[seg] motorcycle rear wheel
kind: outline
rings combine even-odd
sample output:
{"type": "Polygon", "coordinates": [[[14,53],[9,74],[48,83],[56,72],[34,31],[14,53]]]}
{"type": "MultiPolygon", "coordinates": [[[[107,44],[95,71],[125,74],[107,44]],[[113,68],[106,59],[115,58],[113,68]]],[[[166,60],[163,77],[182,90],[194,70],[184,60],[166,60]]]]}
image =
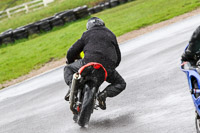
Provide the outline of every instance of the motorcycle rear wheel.
{"type": "Polygon", "coordinates": [[[94,91],[91,90],[93,89],[90,89],[88,85],[85,85],[84,90],[84,94],[82,103],[81,110],[79,114],[78,121],[77,121],[79,125],[79,126],[83,127],[88,124],[92,113],[93,113],[94,99],[94,95],[95,97],[94,91]]]}

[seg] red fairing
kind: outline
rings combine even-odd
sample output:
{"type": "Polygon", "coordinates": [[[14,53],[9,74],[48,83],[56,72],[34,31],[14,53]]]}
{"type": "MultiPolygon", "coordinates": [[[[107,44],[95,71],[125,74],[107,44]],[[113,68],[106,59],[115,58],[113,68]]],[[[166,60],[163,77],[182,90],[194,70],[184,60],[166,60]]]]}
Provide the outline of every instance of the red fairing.
{"type": "Polygon", "coordinates": [[[89,66],[93,66],[94,69],[98,69],[103,68],[103,69],[105,72],[105,79],[103,80],[106,80],[107,76],[107,71],[106,70],[102,65],[102,64],[94,62],[91,62],[83,66],[79,69],[79,70],[80,75],[84,69],[89,66]]]}
{"type": "Polygon", "coordinates": [[[95,64],[93,67],[96,69],[100,69],[101,65],[99,64],[95,64]]]}

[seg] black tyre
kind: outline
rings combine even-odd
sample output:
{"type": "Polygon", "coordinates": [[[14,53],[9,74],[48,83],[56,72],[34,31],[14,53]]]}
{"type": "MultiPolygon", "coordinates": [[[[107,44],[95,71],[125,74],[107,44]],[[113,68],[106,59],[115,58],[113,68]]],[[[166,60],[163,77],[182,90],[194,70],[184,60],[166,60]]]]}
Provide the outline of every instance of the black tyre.
{"type": "Polygon", "coordinates": [[[78,119],[78,114],[74,114],[73,119],[76,124],[78,119]]]}
{"type": "Polygon", "coordinates": [[[110,3],[109,2],[105,2],[103,8],[103,9],[107,9],[111,7],[110,3]]]}
{"type": "Polygon", "coordinates": [[[26,38],[28,38],[28,33],[26,29],[22,27],[21,27],[19,28],[18,28],[14,30],[13,31],[13,36],[15,40],[26,38]]]}
{"type": "Polygon", "coordinates": [[[60,26],[64,25],[64,21],[58,16],[55,16],[55,17],[49,20],[49,22],[51,26],[51,27],[60,26]]]}
{"type": "Polygon", "coordinates": [[[118,1],[122,4],[128,2],[128,0],[120,0],[118,1]]]}
{"type": "Polygon", "coordinates": [[[0,34],[1,42],[3,44],[7,44],[15,42],[14,41],[13,34],[13,30],[11,29],[8,30],[0,34]]]}
{"type": "Polygon", "coordinates": [[[76,18],[78,19],[83,18],[89,15],[88,8],[85,4],[84,6],[75,8],[73,11],[76,18]]]}
{"type": "Polygon", "coordinates": [[[75,14],[74,14],[73,10],[69,10],[62,12],[55,15],[55,16],[59,16],[64,22],[64,23],[74,21],[76,20],[75,14]]]}
{"type": "Polygon", "coordinates": [[[30,24],[29,24],[23,27],[27,30],[29,36],[30,35],[40,33],[39,27],[34,23],[30,24]]]}
{"type": "Polygon", "coordinates": [[[49,22],[49,20],[53,18],[52,16],[51,18],[47,18],[39,21],[35,23],[39,28],[40,31],[46,31],[46,32],[51,30],[52,28],[49,22]]]}
{"type": "Polygon", "coordinates": [[[2,39],[0,35],[0,47],[2,44],[2,39]]]}
{"type": "Polygon", "coordinates": [[[195,121],[196,129],[197,133],[200,133],[200,117],[196,111],[196,116],[195,121]]]}
{"type": "Polygon", "coordinates": [[[100,5],[98,5],[94,7],[95,14],[96,13],[101,12],[103,9],[104,8],[100,5]]]}
{"type": "Polygon", "coordinates": [[[114,7],[119,5],[121,3],[117,0],[111,0],[110,3],[111,7],[114,7]]]}
{"type": "Polygon", "coordinates": [[[88,9],[89,14],[94,14],[95,12],[94,7],[88,9]]]}
{"type": "Polygon", "coordinates": [[[90,117],[93,112],[94,100],[94,90],[93,92],[87,84],[86,84],[84,88],[84,94],[82,103],[81,110],[79,116],[78,121],[77,121],[80,126],[83,127],[89,123],[90,117]]]}

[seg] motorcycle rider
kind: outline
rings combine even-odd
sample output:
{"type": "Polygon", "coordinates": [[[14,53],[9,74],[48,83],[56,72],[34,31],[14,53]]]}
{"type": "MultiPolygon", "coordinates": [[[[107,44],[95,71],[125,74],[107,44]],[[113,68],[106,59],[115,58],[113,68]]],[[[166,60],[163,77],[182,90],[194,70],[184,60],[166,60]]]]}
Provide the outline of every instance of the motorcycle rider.
{"type": "MultiPolygon", "coordinates": [[[[190,66],[195,66],[197,72],[200,74],[200,26],[198,27],[197,28],[192,35],[192,36],[186,49],[182,55],[181,57],[181,61],[184,62],[186,62],[187,66],[192,67],[190,66]]],[[[199,89],[198,85],[197,80],[193,80],[192,83],[194,88],[198,90],[199,89]]],[[[200,94],[195,94],[196,99],[199,95],[200,94]]],[[[184,67],[184,63],[182,64],[184,67]]]]}
{"type": "Polygon", "coordinates": [[[66,57],[67,59],[66,63],[69,64],[65,66],[64,71],[64,78],[66,83],[69,87],[69,90],[65,98],[66,101],[69,101],[70,88],[71,86],[73,74],[79,70],[82,66],[90,62],[96,62],[102,64],[108,72],[108,76],[106,80],[106,81],[111,84],[109,85],[100,93],[98,97],[99,103],[103,103],[105,104],[99,106],[101,107],[99,108],[106,109],[106,105],[105,102],[107,97],[113,97],[117,95],[122,92],[125,88],[126,87],[126,83],[119,73],[114,69],[120,64],[121,60],[121,54],[117,41],[116,36],[107,28],[106,28],[105,24],[101,19],[96,17],[93,17],[88,20],[86,27],[87,31],[82,34],[82,37],[73,44],[68,51],[66,57]],[[84,58],[83,59],[79,59],[78,58],[80,54],[83,50],[84,54],[84,58]],[[75,61],[77,59],[78,59],[79,60],[75,61]]]}
{"type": "Polygon", "coordinates": [[[183,62],[186,61],[190,62],[192,66],[198,65],[199,67],[200,65],[200,61],[198,61],[200,58],[200,25],[194,32],[189,42],[189,44],[185,51],[184,52],[181,57],[181,61],[183,62]]]}

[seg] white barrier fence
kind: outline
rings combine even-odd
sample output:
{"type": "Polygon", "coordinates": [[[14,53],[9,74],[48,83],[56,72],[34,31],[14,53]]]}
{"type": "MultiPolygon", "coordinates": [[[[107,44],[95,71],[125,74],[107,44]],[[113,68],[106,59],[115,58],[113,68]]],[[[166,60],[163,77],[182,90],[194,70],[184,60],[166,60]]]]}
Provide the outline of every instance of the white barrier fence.
{"type": "Polygon", "coordinates": [[[12,14],[15,14],[21,12],[28,13],[28,12],[36,10],[41,8],[47,6],[48,3],[54,2],[54,0],[33,0],[35,1],[28,2],[21,5],[6,9],[5,11],[0,11],[0,19],[7,17],[10,18],[14,15],[12,14]]]}

